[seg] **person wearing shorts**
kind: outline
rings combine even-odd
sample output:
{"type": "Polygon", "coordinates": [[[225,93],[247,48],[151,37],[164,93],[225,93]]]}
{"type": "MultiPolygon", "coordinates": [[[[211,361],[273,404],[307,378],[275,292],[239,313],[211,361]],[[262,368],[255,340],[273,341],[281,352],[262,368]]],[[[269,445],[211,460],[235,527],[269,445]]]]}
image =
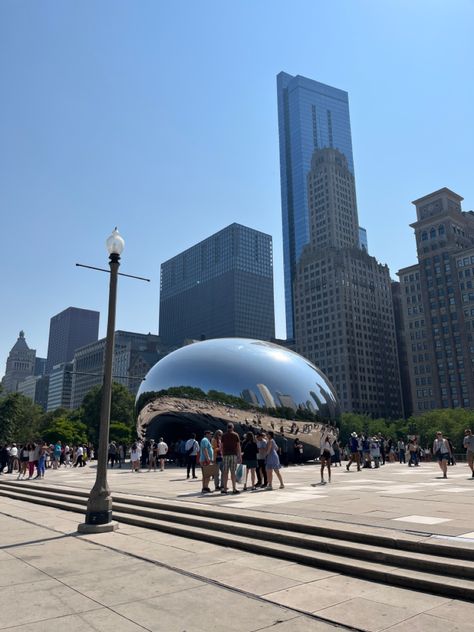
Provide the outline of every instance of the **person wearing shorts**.
{"type": "Polygon", "coordinates": [[[442,432],[438,431],[436,434],[436,437],[433,443],[433,454],[438,460],[439,466],[443,473],[443,478],[447,478],[447,467],[448,461],[451,455],[450,447],[447,439],[443,438],[442,432]]]}
{"type": "Polygon", "coordinates": [[[474,476],[474,436],[471,429],[466,429],[464,432],[463,446],[466,450],[466,456],[468,465],[471,470],[472,479],[474,476]]]}
{"type": "Polygon", "coordinates": [[[226,494],[228,493],[227,486],[229,474],[230,474],[233,490],[233,494],[239,494],[236,485],[236,470],[237,466],[241,461],[241,451],[239,435],[234,430],[234,426],[232,423],[228,423],[226,432],[222,435],[223,465],[223,477],[221,493],[226,494]]]}

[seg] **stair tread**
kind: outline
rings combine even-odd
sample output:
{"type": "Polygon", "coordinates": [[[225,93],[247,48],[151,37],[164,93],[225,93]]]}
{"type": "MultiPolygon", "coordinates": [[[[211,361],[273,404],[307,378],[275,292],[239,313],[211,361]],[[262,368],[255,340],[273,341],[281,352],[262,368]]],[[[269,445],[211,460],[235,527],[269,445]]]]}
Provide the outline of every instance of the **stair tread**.
{"type": "MultiPolygon", "coordinates": [[[[302,550],[291,545],[279,544],[277,548],[281,551],[296,553],[306,558],[320,561],[325,560],[340,563],[347,566],[349,561],[353,559],[331,553],[323,552],[306,549],[302,550]]],[[[410,575],[414,575],[418,578],[439,583],[465,587],[473,591],[474,595],[474,583],[473,581],[418,571],[409,571],[410,575]]],[[[380,572],[384,574],[399,575],[406,579],[406,570],[388,566],[382,563],[363,561],[364,569],[372,570],[380,572]]],[[[250,544],[273,551],[275,550],[275,544],[261,540],[256,541],[245,536],[239,536],[239,542],[250,544]]],[[[193,527],[192,533],[204,535],[215,536],[216,532],[211,529],[205,529],[201,527],[193,527]]],[[[160,520],[158,524],[182,531],[186,532],[185,526],[170,522],[160,520]]],[[[157,522],[150,518],[140,516],[135,518],[149,524],[157,524],[157,522]]],[[[235,543],[235,537],[221,532],[218,534],[223,539],[232,539],[235,543]]],[[[120,521],[121,517],[129,518],[129,514],[124,515],[119,511],[113,514],[120,521]]]]}
{"type": "MultiPolygon", "coordinates": [[[[258,538],[213,529],[208,526],[199,526],[193,525],[191,530],[184,524],[149,516],[120,511],[120,507],[113,510],[114,518],[121,522],[168,532],[187,538],[203,540],[223,546],[248,550],[252,552],[296,561],[304,565],[324,567],[347,574],[396,585],[469,599],[474,599],[474,581],[467,579],[430,572],[408,569],[378,561],[360,559],[332,552],[301,548],[292,544],[278,543],[258,538]]],[[[76,499],[61,500],[55,497],[45,499],[34,494],[26,495],[24,487],[22,492],[11,488],[0,491],[18,500],[38,502],[43,501],[57,507],[84,514],[86,508],[76,499]]],[[[122,502],[122,508],[128,506],[122,502]]]]}

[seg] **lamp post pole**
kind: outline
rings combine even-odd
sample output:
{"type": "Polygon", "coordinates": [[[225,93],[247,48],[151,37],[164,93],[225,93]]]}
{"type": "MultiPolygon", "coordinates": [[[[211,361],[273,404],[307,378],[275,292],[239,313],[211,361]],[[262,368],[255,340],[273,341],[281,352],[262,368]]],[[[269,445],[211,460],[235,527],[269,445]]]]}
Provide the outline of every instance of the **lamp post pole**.
{"type": "Polygon", "coordinates": [[[109,291],[108,316],[105,352],[104,372],[101,405],[96,481],[90,493],[87,505],[85,522],[78,525],[78,531],[84,533],[96,533],[110,531],[117,529],[117,523],[112,520],[112,498],[107,480],[107,466],[112,388],[112,373],[114,349],[116,305],[118,272],[120,264],[120,256],[124,247],[124,242],[116,228],[106,242],[109,253],[110,278],[109,291]]]}

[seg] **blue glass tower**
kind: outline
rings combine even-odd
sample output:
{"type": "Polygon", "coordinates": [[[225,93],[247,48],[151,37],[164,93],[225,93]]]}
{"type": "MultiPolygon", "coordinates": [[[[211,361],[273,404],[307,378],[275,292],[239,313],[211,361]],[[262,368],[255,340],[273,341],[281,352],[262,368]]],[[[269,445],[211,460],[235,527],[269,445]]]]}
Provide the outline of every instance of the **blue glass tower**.
{"type": "Polygon", "coordinates": [[[298,260],[305,245],[309,243],[309,220],[307,190],[307,175],[311,167],[311,160],[314,150],[329,147],[337,149],[343,153],[347,160],[349,170],[354,173],[348,98],[347,92],[298,75],[294,77],[281,71],[277,77],[280,160],[283,231],[285,292],[287,335],[289,339],[294,337],[293,293],[293,281],[298,260]]]}

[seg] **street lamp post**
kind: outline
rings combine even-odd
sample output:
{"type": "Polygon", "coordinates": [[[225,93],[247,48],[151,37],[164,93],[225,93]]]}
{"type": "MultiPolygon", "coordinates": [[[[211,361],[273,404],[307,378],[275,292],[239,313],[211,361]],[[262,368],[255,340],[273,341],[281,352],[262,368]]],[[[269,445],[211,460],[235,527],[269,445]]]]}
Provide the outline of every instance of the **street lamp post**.
{"type": "Polygon", "coordinates": [[[120,257],[125,244],[116,227],[106,242],[106,246],[109,253],[110,276],[107,333],[106,338],[104,372],[101,405],[96,481],[90,493],[87,505],[85,522],[78,525],[78,531],[84,533],[94,533],[110,531],[117,529],[117,523],[112,520],[112,499],[107,479],[107,466],[109,435],[112,383],[112,373],[114,350],[115,322],[118,272],[120,261],[120,257]]]}

